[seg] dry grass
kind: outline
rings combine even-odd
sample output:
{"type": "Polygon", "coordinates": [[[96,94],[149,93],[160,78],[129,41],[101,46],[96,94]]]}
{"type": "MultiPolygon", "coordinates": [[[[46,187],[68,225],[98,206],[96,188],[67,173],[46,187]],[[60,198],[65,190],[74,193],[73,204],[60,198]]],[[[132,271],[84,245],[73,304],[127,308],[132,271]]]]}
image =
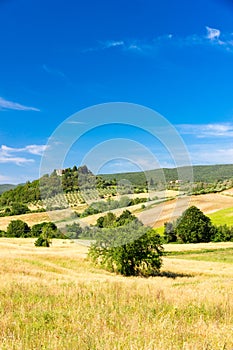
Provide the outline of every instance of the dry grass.
{"type": "Polygon", "coordinates": [[[13,220],[21,220],[25,222],[30,226],[43,222],[56,221],[54,222],[61,220],[65,220],[70,217],[70,215],[74,212],[70,209],[64,209],[62,210],[50,211],[46,212],[36,213],[31,213],[19,215],[12,216],[0,217],[0,229],[2,230],[6,230],[9,223],[13,220]]]}
{"type": "Polygon", "coordinates": [[[9,223],[13,220],[22,220],[26,222],[29,226],[31,226],[35,224],[40,223],[44,221],[50,221],[50,219],[47,213],[45,212],[41,212],[43,213],[32,213],[13,216],[0,217],[0,229],[2,230],[6,230],[9,223]]]}
{"type": "MultiPolygon", "coordinates": [[[[233,328],[233,265],[168,258],[164,259],[164,277],[144,278],[126,278],[102,271],[94,267],[85,259],[87,248],[68,240],[55,240],[51,248],[37,248],[33,246],[34,239],[6,239],[0,239],[0,256],[1,264],[0,285],[0,350],[19,350],[46,349],[51,350],[72,349],[151,350],[208,350],[231,350],[233,346],[232,332],[233,328]]],[[[185,245],[178,249],[192,249],[185,245]]],[[[204,247],[195,244],[195,249],[204,247]]]]}

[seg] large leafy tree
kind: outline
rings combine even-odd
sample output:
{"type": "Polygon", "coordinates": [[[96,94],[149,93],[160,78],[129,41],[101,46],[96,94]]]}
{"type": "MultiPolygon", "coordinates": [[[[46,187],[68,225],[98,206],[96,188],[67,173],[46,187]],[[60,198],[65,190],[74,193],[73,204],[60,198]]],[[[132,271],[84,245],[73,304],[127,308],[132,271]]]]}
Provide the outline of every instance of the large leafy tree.
{"type": "Polygon", "coordinates": [[[206,216],[201,210],[194,206],[191,206],[185,211],[177,221],[175,229],[175,233],[177,237],[178,242],[185,243],[191,243],[208,242],[211,240],[211,236],[213,232],[213,226],[209,217],[206,216]]]}
{"type": "Polygon", "coordinates": [[[119,227],[106,228],[101,230],[95,238],[95,242],[91,246],[89,250],[89,257],[96,263],[101,265],[107,269],[128,276],[132,276],[141,275],[145,276],[158,274],[159,271],[162,264],[162,255],[163,249],[161,244],[160,237],[153,229],[146,228],[139,222],[130,222],[129,224],[119,227]]]}
{"type": "Polygon", "coordinates": [[[30,237],[30,228],[27,224],[27,223],[21,220],[12,220],[9,224],[7,228],[7,236],[10,237],[30,237]]]}

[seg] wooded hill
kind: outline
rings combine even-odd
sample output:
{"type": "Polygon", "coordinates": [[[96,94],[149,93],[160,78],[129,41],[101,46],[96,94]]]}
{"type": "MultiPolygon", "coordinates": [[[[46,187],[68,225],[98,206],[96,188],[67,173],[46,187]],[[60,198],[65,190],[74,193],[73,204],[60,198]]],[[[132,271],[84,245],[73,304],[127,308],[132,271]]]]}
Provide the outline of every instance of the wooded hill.
{"type": "MultiPolygon", "coordinates": [[[[106,180],[110,180],[116,179],[117,182],[123,178],[129,181],[137,186],[145,186],[147,179],[153,178],[151,179],[157,178],[162,180],[164,175],[166,182],[172,181],[179,180],[177,168],[164,168],[160,169],[150,170],[143,172],[130,172],[126,173],[106,174],[101,174],[101,177],[106,180]]],[[[221,165],[196,165],[192,167],[193,171],[193,181],[196,182],[214,183],[215,182],[222,181],[233,178],[233,164],[223,164],[221,165]]],[[[178,169],[180,169],[184,178],[183,180],[188,180],[190,179],[185,177],[185,173],[189,174],[190,172],[188,167],[182,167],[178,169]]]]}
{"type": "Polygon", "coordinates": [[[2,194],[2,193],[10,190],[16,187],[16,185],[10,184],[0,184],[0,194],[2,194]]]}
{"type": "MultiPolygon", "coordinates": [[[[85,166],[75,167],[62,170],[61,176],[55,171],[49,175],[45,175],[39,180],[35,180],[6,191],[0,195],[0,207],[10,206],[14,203],[20,203],[24,204],[37,202],[41,200],[41,197],[46,198],[50,198],[61,195],[63,193],[67,194],[78,193],[87,191],[102,191],[102,198],[108,190],[108,196],[114,195],[119,188],[119,184],[123,179],[129,182],[132,190],[136,193],[146,191],[148,183],[156,190],[161,189],[158,187],[167,187],[171,181],[179,180],[177,168],[168,168],[152,170],[144,172],[138,172],[126,173],[95,175],[85,166]]],[[[196,185],[200,187],[200,191],[204,190],[209,186],[209,193],[216,188],[217,183],[222,181],[223,187],[219,186],[220,190],[225,189],[224,181],[231,179],[227,187],[232,186],[233,172],[233,164],[227,165],[193,166],[193,178],[196,185]],[[215,184],[212,188],[209,184],[215,184]]],[[[182,168],[184,175],[186,170],[191,170],[186,168],[182,168]]]]}

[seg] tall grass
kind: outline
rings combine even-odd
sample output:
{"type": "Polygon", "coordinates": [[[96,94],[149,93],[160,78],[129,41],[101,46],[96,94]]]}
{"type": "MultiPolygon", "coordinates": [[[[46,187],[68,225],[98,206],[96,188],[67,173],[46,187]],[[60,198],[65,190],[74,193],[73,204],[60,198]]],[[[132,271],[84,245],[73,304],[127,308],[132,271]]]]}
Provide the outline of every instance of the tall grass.
{"type": "MultiPolygon", "coordinates": [[[[102,349],[153,350],[185,349],[190,350],[213,349],[233,349],[232,329],[233,325],[232,269],[229,269],[229,276],[223,275],[218,263],[204,262],[194,268],[194,261],[165,258],[163,275],[172,277],[136,278],[126,278],[105,272],[96,268],[85,259],[86,248],[77,245],[69,241],[57,242],[50,248],[37,248],[33,246],[33,240],[19,240],[1,239],[0,246],[1,273],[0,278],[0,350],[63,349],[98,350],[102,349]],[[206,263],[216,270],[214,274],[204,272],[206,263]],[[183,263],[183,269],[179,263],[183,263]]],[[[231,264],[224,264],[225,269],[231,264]]]]}

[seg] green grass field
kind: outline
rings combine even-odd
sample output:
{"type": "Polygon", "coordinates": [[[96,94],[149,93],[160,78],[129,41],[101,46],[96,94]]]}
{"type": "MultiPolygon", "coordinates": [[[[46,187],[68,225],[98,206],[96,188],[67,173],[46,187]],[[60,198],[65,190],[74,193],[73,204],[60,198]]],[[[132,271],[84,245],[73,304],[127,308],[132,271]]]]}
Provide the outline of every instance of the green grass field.
{"type": "Polygon", "coordinates": [[[206,215],[210,218],[213,224],[218,225],[222,225],[226,224],[230,226],[233,226],[233,207],[231,207],[229,208],[220,210],[215,212],[211,214],[206,215]]]}
{"type": "Polygon", "coordinates": [[[224,263],[228,263],[233,264],[233,248],[223,248],[221,249],[201,249],[195,252],[191,250],[189,251],[171,252],[167,253],[167,256],[183,259],[203,261],[217,262],[224,263]]]}

